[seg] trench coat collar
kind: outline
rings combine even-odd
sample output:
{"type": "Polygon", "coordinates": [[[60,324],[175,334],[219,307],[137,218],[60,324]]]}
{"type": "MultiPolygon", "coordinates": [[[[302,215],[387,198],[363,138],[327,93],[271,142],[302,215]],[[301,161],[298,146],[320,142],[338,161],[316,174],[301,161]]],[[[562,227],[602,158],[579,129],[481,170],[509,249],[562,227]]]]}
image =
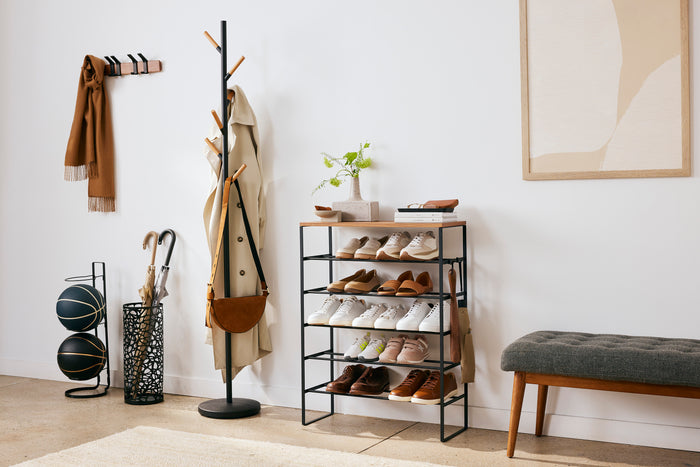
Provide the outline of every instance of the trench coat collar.
{"type": "Polygon", "coordinates": [[[248,100],[243,91],[238,85],[235,85],[230,88],[234,93],[233,102],[234,102],[232,112],[230,118],[230,122],[251,126],[256,126],[256,119],[248,100]]]}

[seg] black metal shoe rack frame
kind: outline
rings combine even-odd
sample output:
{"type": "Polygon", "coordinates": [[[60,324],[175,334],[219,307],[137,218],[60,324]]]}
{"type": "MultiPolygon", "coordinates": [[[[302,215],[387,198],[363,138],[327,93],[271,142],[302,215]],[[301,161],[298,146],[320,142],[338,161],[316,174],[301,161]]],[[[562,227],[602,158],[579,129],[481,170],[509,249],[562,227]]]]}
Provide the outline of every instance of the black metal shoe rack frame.
{"type": "MultiPolygon", "coordinates": [[[[425,230],[437,229],[439,254],[438,259],[426,261],[341,259],[334,257],[333,240],[333,227],[371,228],[392,228],[398,231],[416,228],[414,223],[410,228],[405,224],[386,222],[328,223],[300,223],[299,232],[300,242],[301,356],[301,396],[302,422],[305,426],[335,414],[335,397],[360,397],[384,400],[389,400],[385,395],[369,395],[337,394],[325,391],[325,386],[335,379],[334,363],[353,363],[343,360],[343,353],[335,350],[334,328],[344,329],[376,331],[375,328],[320,325],[307,325],[305,318],[305,297],[310,294],[322,294],[330,295],[325,286],[307,289],[305,285],[305,271],[304,266],[306,261],[328,261],[328,283],[333,282],[333,263],[338,262],[407,263],[420,264],[433,263],[438,265],[438,291],[421,295],[415,298],[439,299],[440,307],[440,329],[444,329],[443,303],[450,298],[449,291],[444,290],[444,266],[450,265],[458,268],[459,290],[456,294],[460,306],[466,306],[467,296],[467,272],[466,257],[467,231],[465,222],[426,224],[419,226],[425,230]],[[327,226],[328,232],[328,253],[306,256],[304,250],[304,228],[327,226]],[[462,257],[444,258],[443,249],[443,230],[449,228],[461,228],[462,236],[462,257]],[[307,328],[328,328],[329,349],[307,355],[305,338],[307,328]],[[310,387],[306,387],[306,361],[329,361],[329,380],[310,387]],[[330,397],[330,408],[329,412],[314,419],[307,420],[306,398],[308,394],[324,394],[330,397]]],[[[444,443],[468,429],[468,384],[463,384],[463,394],[445,400],[444,381],[445,372],[458,367],[461,363],[446,361],[444,339],[452,331],[420,332],[427,335],[439,335],[439,360],[427,360],[421,365],[375,363],[379,365],[436,370],[440,371],[440,439],[444,443]],[[445,437],[445,407],[464,399],[463,414],[464,425],[457,430],[445,437]]],[[[373,292],[364,294],[332,294],[377,297],[387,298],[373,292]]]]}
{"type": "MultiPolygon", "coordinates": [[[[209,418],[224,419],[234,419],[252,416],[260,413],[260,403],[254,399],[232,398],[232,366],[231,333],[225,332],[226,374],[226,397],[221,399],[214,399],[203,402],[198,406],[198,410],[201,415],[209,418]]],[[[226,21],[221,20],[221,41],[220,46],[216,45],[216,50],[220,53],[221,63],[220,81],[221,91],[221,97],[222,147],[219,156],[222,161],[221,173],[219,179],[222,186],[229,175],[228,147],[228,126],[229,114],[228,107],[232,102],[227,98],[228,88],[227,82],[234,70],[227,72],[227,46],[226,21]]],[[[230,297],[229,233],[228,220],[228,215],[223,232],[222,249],[224,272],[224,297],[230,297]]]]}

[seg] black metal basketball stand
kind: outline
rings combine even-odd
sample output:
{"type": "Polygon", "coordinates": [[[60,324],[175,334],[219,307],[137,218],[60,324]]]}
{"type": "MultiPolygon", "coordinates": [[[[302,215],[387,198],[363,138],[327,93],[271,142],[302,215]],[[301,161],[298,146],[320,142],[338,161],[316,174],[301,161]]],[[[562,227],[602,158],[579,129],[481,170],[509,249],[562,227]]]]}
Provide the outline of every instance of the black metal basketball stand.
{"type": "Polygon", "coordinates": [[[96,377],[96,385],[88,387],[80,387],[69,389],[65,391],[65,396],[72,398],[91,398],[100,397],[106,395],[110,385],[110,372],[109,355],[107,305],[106,286],[106,271],[104,262],[92,262],[92,273],[88,275],[68,277],[64,280],[67,282],[91,282],[92,286],[96,288],[97,279],[101,279],[101,292],[105,301],[105,311],[103,321],[94,328],[95,336],[99,338],[98,331],[100,325],[104,325],[104,332],[105,354],[106,359],[105,366],[101,372],[96,377]],[[100,386],[100,375],[102,371],[106,371],[106,385],[103,390],[87,394],[79,394],[77,393],[88,391],[96,391],[100,386]],[[102,270],[98,273],[96,270],[96,265],[100,265],[102,270]]]}

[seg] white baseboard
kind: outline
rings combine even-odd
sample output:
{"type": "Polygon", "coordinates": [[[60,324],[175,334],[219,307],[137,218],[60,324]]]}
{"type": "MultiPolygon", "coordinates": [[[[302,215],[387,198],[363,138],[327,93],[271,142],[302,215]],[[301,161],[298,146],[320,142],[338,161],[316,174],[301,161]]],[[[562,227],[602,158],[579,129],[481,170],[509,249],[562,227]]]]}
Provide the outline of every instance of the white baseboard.
{"type": "MultiPolygon", "coordinates": [[[[700,428],[551,414],[546,417],[543,435],[682,450],[697,451],[697,441],[700,437],[700,428]]],[[[439,407],[412,406],[408,404],[346,397],[336,397],[336,413],[340,413],[439,424],[439,407]]],[[[233,382],[234,397],[253,398],[262,404],[296,408],[301,408],[301,396],[299,387],[261,386],[250,383],[233,382]]],[[[211,398],[225,398],[225,386],[221,380],[166,375],[164,379],[164,393],[211,398]]],[[[62,381],[68,381],[56,366],[44,363],[0,359],[0,374],[23,377],[62,381]]],[[[508,430],[509,410],[470,406],[468,411],[469,427],[504,431],[508,430]]],[[[453,404],[445,409],[445,425],[460,426],[462,422],[463,404],[453,404]]],[[[327,411],[329,406],[328,395],[307,395],[307,409],[327,411]]],[[[534,433],[536,413],[523,411],[521,415],[519,433],[534,433]]],[[[113,387],[123,387],[123,376],[121,371],[112,370],[111,383],[113,387]]],[[[446,434],[452,432],[454,428],[446,428],[446,434]]]]}

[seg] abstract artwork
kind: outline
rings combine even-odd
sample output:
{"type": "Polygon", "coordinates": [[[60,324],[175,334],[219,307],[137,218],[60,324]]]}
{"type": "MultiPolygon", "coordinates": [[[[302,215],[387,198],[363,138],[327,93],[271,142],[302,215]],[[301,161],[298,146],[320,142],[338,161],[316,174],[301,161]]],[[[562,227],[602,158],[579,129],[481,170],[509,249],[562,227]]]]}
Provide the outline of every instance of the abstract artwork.
{"type": "Polygon", "coordinates": [[[682,176],[690,176],[690,116],[688,48],[688,0],[520,0],[523,163],[523,178],[527,180],[682,176]]]}

